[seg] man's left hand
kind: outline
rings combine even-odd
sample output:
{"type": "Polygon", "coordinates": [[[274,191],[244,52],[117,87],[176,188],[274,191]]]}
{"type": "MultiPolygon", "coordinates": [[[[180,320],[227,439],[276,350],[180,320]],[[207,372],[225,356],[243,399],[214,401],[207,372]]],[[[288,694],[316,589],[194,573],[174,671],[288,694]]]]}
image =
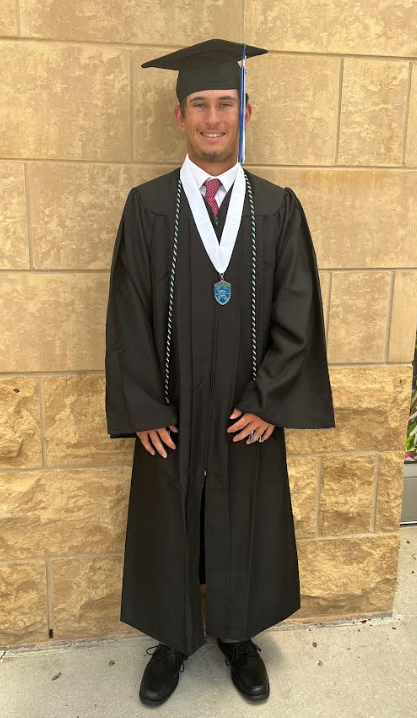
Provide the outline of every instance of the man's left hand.
{"type": "Polygon", "coordinates": [[[232,426],[228,427],[227,432],[230,433],[241,430],[233,439],[234,443],[246,437],[248,437],[246,444],[250,444],[257,441],[261,435],[263,442],[269,438],[276,426],[265,421],[253,413],[244,413],[236,407],[229,418],[232,419],[240,417],[232,426]],[[254,432],[252,440],[250,434],[254,432]]]}

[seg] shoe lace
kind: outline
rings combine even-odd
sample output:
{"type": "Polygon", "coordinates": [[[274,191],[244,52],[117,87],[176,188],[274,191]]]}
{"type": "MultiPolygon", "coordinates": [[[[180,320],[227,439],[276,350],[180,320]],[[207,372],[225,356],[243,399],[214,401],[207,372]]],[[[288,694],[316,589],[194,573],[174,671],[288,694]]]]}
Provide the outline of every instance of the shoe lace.
{"type": "Polygon", "coordinates": [[[230,646],[229,652],[227,656],[225,656],[225,661],[227,665],[231,665],[237,658],[243,655],[247,655],[251,657],[256,657],[262,649],[257,645],[250,639],[248,640],[229,644],[230,646]]]}
{"type": "Polygon", "coordinates": [[[183,673],[185,668],[184,661],[189,657],[178,650],[172,648],[165,644],[159,643],[154,646],[152,646],[146,649],[146,653],[153,656],[154,660],[161,660],[165,658],[168,654],[175,654],[178,670],[183,673]],[[156,649],[153,654],[149,653],[152,649],[156,649]]]}

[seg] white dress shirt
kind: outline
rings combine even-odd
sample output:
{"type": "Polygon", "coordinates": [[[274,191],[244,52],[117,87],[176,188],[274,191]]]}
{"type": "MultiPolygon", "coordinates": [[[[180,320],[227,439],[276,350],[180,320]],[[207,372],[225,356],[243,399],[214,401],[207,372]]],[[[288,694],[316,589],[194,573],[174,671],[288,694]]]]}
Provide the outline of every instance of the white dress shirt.
{"type": "Polygon", "coordinates": [[[199,188],[204,198],[206,192],[206,188],[203,183],[204,183],[206,179],[212,179],[216,178],[220,180],[222,184],[220,186],[215,196],[215,199],[219,207],[223,199],[235,180],[239,163],[237,163],[226,171],[214,177],[193,162],[192,162],[187,152],[184,162],[187,162],[199,188]]]}

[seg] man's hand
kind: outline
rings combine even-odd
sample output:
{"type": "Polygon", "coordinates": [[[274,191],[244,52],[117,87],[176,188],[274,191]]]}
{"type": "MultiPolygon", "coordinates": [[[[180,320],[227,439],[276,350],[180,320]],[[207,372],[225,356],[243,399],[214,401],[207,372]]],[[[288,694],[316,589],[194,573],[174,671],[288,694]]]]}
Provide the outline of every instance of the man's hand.
{"type": "MultiPolygon", "coordinates": [[[[136,433],[145,449],[154,456],[155,452],[153,446],[157,449],[158,453],[165,458],[167,458],[167,453],[161,441],[161,439],[170,447],[174,449],[177,447],[168,433],[166,427],[156,429],[147,431],[138,431],[136,433]]],[[[169,429],[175,432],[178,432],[178,428],[174,425],[170,425],[169,429]]]]}
{"type": "Polygon", "coordinates": [[[276,426],[263,420],[253,413],[244,413],[235,407],[229,419],[240,417],[242,417],[226,430],[229,433],[237,431],[241,429],[240,433],[233,438],[234,443],[248,436],[246,444],[250,444],[256,442],[261,435],[262,437],[262,442],[268,439],[276,426]],[[253,431],[254,433],[253,439],[249,436],[253,431]]]}

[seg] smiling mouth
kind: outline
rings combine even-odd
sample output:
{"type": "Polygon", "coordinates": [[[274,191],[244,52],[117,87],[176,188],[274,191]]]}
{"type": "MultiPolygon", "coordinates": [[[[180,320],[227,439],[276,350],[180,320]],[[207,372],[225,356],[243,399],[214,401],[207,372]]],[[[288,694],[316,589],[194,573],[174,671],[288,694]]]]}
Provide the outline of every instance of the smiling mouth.
{"type": "Polygon", "coordinates": [[[205,138],[214,140],[224,136],[225,135],[224,131],[223,133],[209,133],[201,132],[200,134],[205,138]]]}

